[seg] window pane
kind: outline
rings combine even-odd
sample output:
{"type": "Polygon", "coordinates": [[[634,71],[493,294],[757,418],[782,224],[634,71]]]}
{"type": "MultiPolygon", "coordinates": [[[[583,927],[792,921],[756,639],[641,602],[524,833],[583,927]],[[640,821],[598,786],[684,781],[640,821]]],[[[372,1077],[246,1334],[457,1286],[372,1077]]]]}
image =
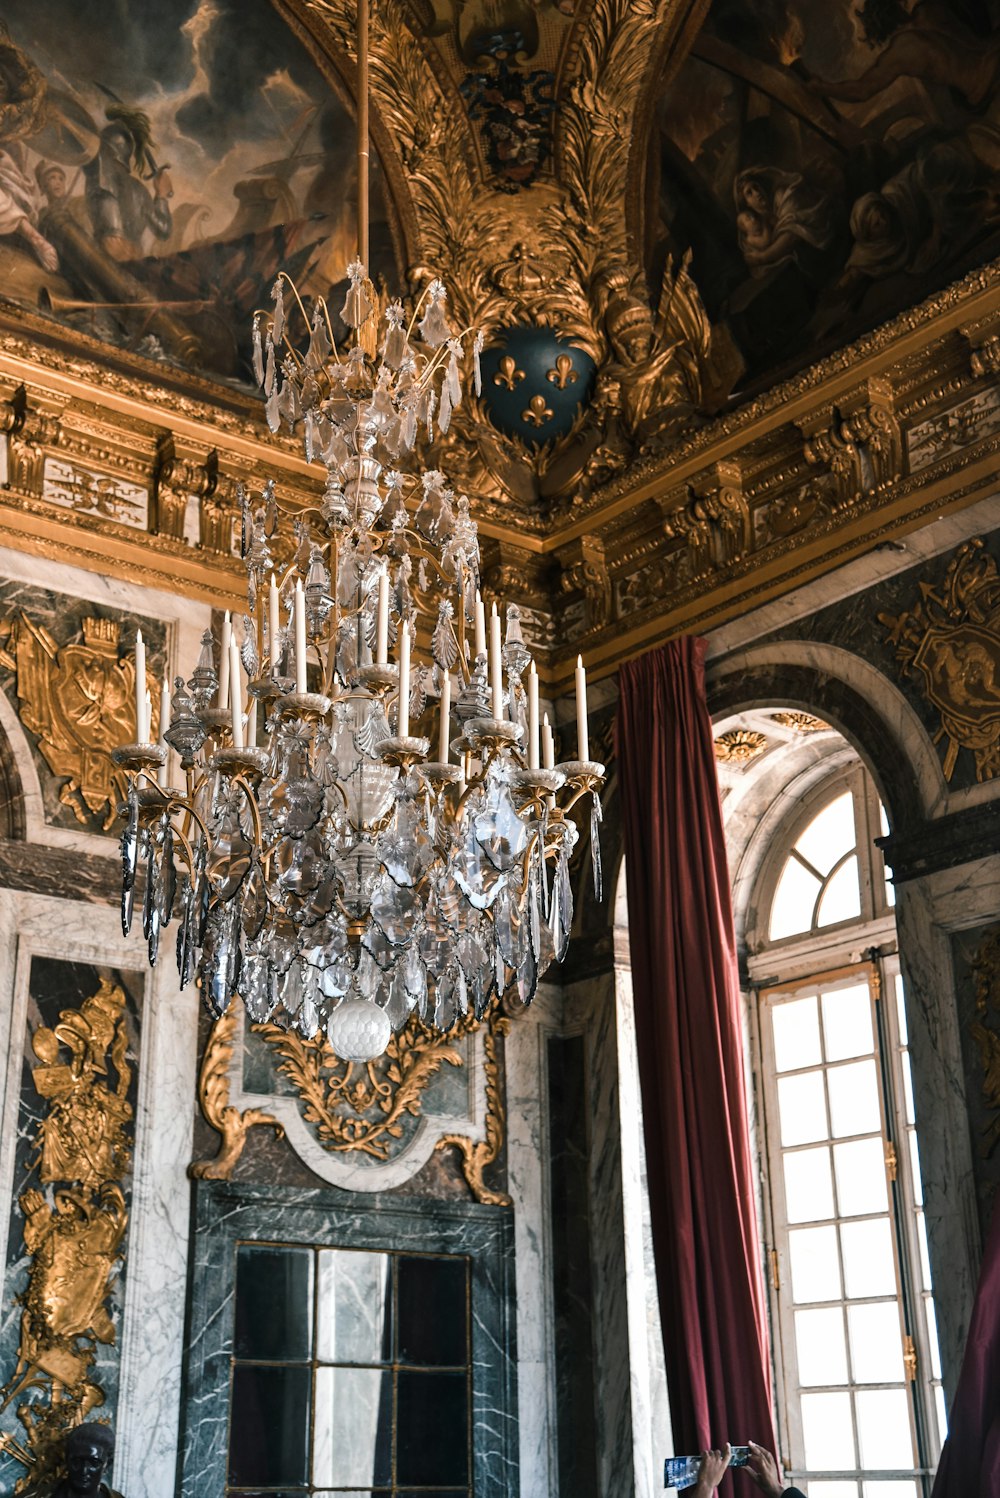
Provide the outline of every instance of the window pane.
{"type": "Polygon", "coordinates": [[[942,1373],[940,1360],[939,1343],[936,1321],[936,1315],[933,1301],[929,1298],[924,1301],[927,1324],[928,1339],[931,1363],[931,1376],[935,1379],[941,1379],[942,1373]]]}
{"type": "Polygon", "coordinates": [[[316,1370],[316,1398],[313,1459],[313,1480],[318,1485],[363,1488],[390,1483],[391,1477],[392,1441],[392,1375],[389,1370],[321,1367],[316,1370]]]}
{"type": "Polygon", "coordinates": [[[801,1401],[803,1434],[806,1468],[813,1470],[843,1470],[855,1467],[855,1458],[850,1395],[846,1392],[802,1394],[801,1401]]]}
{"type": "Polygon", "coordinates": [[[934,1390],[935,1404],[938,1420],[939,1441],[943,1444],[948,1432],[948,1414],[943,1387],[938,1384],[934,1390]]]}
{"type": "Polygon", "coordinates": [[[903,1480],[882,1480],[866,1482],[864,1486],[864,1498],[917,1498],[917,1487],[915,1482],[903,1480]]]}
{"type": "Polygon", "coordinates": [[[321,1250],[318,1255],[318,1306],[317,1357],[322,1362],[357,1363],[390,1362],[392,1353],[390,1320],[391,1294],[390,1280],[391,1260],[389,1255],[345,1250],[321,1250]]]}
{"type": "Polygon", "coordinates": [[[852,795],[847,790],[829,803],[813,820],[796,841],[795,847],[821,875],[826,876],[841,857],[855,847],[856,839],[852,795]]]}
{"type": "Polygon", "coordinates": [[[877,1219],[843,1224],[840,1229],[846,1293],[849,1298],[861,1298],[897,1294],[896,1273],[890,1224],[887,1216],[877,1219]]]}
{"type": "Polygon", "coordinates": [[[877,1304],[853,1305],[848,1308],[852,1374],[855,1381],[861,1383],[886,1383],[903,1381],[905,1374],[903,1362],[898,1306],[896,1300],[877,1304]]]}
{"type": "Polygon", "coordinates": [[[794,1300],[797,1304],[839,1299],[841,1294],[841,1282],[836,1230],[833,1225],[819,1228],[793,1229],[789,1234],[789,1252],[794,1300]]]}
{"type": "Polygon", "coordinates": [[[785,1155],[783,1162],[785,1182],[786,1214],[789,1224],[826,1219],[834,1216],[831,1162],[828,1147],[821,1147],[792,1152],[785,1155]]]}
{"type": "Polygon", "coordinates": [[[871,1054],[874,1050],[870,995],[867,981],[859,984],[825,993],[822,999],[824,1039],[827,1060],[832,1062],[871,1054]]]}
{"type": "Polygon", "coordinates": [[[811,928],[813,911],[821,886],[820,881],[793,858],[789,858],[778,881],[772,905],[769,932],[772,941],[798,933],[807,931],[811,928]]]}
{"type": "Polygon", "coordinates": [[[913,1125],[915,1121],[913,1098],[912,1077],[912,1070],[908,1051],[903,1051],[901,1055],[901,1065],[903,1078],[905,1117],[908,1124],[913,1125]]]}
{"type": "Polygon", "coordinates": [[[895,988],[897,1007],[897,1014],[900,1042],[903,1046],[908,1046],[908,1036],[906,1019],[905,998],[901,974],[895,974],[895,988]]]}
{"type": "Polygon", "coordinates": [[[843,1480],[831,1481],[821,1481],[809,1480],[808,1485],[809,1498],[858,1498],[858,1486],[856,1482],[843,1480]]]}
{"type": "Polygon", "coordinates": [[[777,1084],[782,1145],[791,1146],[826,1139],[828,1132],[822,1070],[779,1077],[777,1084]]]}
{"type": "Polygon", "coordinates": [[[259,1247],[255,1245],[241,1245],[237,1251],[234,1351],[237,1358],[271,1361],[305,1361],[311,1356],[312,1276],[313,1255],[311,1251],[284,1247],[259,1247]]]}
{"type": "Polygon", "coordinates": [[[847,1216],[884,1212],[887,1207],[887,1196],[883,1144],[880,1137],[834,1145],[834,1155],[838,1202],[841,1214],[847,1216]]]}
{"type": "Polygon", "coordinates": [[[909,1130],[909,1144],[911,1161],[912,1181],[915,1202],[918,1207],[923,1207],[922,1184],[920,1166],[918,1142],[915,1130],[909,1130]]]}
{"type": "Polygon", "coordinates": [[[799,1383],[803,1386],[848,1383],[847,1361],[842,1310],[838,1307],[795,1311],[795,1325],[799,1383]]]}
{"type": "Polygon", "coordinates": [[[874,1060],[870,1059],[831,1068],[827,1075],[832,1132],[835,1137],[881,1132],[881,1120],[877,1074],[874,1060]]]}
{"type": "Polygon", "coordinates": [[[231,1486],[276,1488],[300,1486],[308,1480],[308,1454],[310,1415],[310,1371],[308,1367],[237,1366],[233,1370],[230,1417],[229,1482],[231,1486]]]}
{"type": "Polygon", "coordinates": [[[463,1258],[424,1258],[405,1256],[398,1260],[398,1353],[401,1363],[438,1366],[463,1366],[468,1360],[467,1335],[467,1261],[463,1258]]]}
{"type": "Polygon", "coordinates": [[[914,1458],[909,1413],[909,1396],[905,1389],[892,1390],[861,1390],[856,1393],[856,1402],[861,1463],[864,1468],[878,1470],[905,1469],[914,1465],[914,1458]]]}
{"type": "Polygon", "coordinates": [[[854,855],[845,861],[831,878],[822,896],[817,913],[817,925],[822,927],[858,917],[860,913],[860,891],[857,860],[854,855]]]}
{"type": "Polygon", "coordinates": [[[932,1288],[925,1216],[921,1211],[916,1213],[918,1242],[920,1261],[922,1288],[929,1292],[932,1288]]]}
{"type": "Polygon", "coordinates": [[[818,1065],[821,1059],[816,996],[810,997],[773,1005],[772,1011],[772,1027],[774,1039],[775,1065],[778,1072],[818,1065]]]}
{"type": "Polygon", "coordinates": [[[467,1382],[465,1373],[434,1373],[405,1371],[398,1374],[397,1453],[397,1480],[400,1485],[425,1486],[464,1486],[468,1480],[468,1437],[467,1382]]]}

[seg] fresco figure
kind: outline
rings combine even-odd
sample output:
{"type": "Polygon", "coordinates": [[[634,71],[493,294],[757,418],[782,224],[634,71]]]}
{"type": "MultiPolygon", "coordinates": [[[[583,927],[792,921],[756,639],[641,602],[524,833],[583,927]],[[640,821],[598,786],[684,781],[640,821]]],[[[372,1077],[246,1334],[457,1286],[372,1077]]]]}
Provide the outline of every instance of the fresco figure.
{"type": "Polygon", "coordinates": [[[95,238],[100,247],[116,261],[135,259],[145,252],[151,237],[165,241],[170,237],[172,225],[170,199],[173,189],[165,168],[156,166],[151,153],[151,134],[149,118],[141,111],[113,105],[106,112],[110,122],[101,132],[98,155],[85,169],[87,201],[95,238]],[[153,185],[153,193],[134,172],[144,166],[153,185]]]}
{"type": "Polygon", "coordinates": [[[27,167],[21,138],[37,129],[44,117],[45,101],[45,80],[23,52],[0,34],[0,237],[20,236],[43,268],[51,272],[58,269],[58,259],[55,249],[37,228],[41,197],[27,167]]]}
{"type": "Polygon", "coordinates": [[[807,186],[801,174],[765,167],[751,167],[739,173],[734,182],[734,198],[740,211],[737,216],[740,248],[752,275],[758,277],[789,261],[800,262],[809,247],[821,251],[829,245],[833,231],[830,204],[823,196],[807,186]]]}

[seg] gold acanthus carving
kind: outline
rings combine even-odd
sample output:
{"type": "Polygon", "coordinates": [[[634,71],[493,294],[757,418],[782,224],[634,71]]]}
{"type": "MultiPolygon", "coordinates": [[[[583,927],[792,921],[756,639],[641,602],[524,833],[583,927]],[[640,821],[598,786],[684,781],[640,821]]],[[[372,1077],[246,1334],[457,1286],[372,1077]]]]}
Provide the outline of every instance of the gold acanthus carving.
{"type": "Polygon", "coordinates": [[[464,1177],[475,1199],[482,1204],[509,1206],[513,1201],[508,1194],[489,1188],[484,1179],[485,1170],[496,1161],[503,1147],[506,1131],[506,1113],[498,1054],[498,1040],[509,1032],[511,1021],[507,1016],[495,1011],[483,1035],[487,1111],[484,1141],[472,1141],[466,1136],[446,1135],[437,1141],[436,1150],[454,1147],[458,1151],[464,1177]]]}
{"type": "Polygon", "coordinates": [[[993,1154],[1000,1139],[1000,1037],[991,1022],[991,1017],[1000,1014],[1000,927],[983,938],[972,959],[972,973],[975,986],[975,1018],[970,1026],[970,1032],[978,1048],[983,1069],[982,1091],[985,1102],[993,1117],[983,1131],[982,1152],[987,1159],[993,1154]]]}
{"type": "Polygon", "coordinates": [[[218,1151],[212,1159],[192,1162],[187,1170],[190,1178],[229,1180],[246,1145],[248,1132],[252,1127],[267,1126],[273,1128],[277,1137],[282,1138],[285,1131],[273,1116],[258,1108],[239,1109],[230,1102],[230,1070],[234,1049],[237,1020],[232,1004],[227,1012],[214,1022],[206,1042],[198,1076],[198,1101],[205,1121],[221,1136],[218,1151]]]}
{"type": "MultiPolygon", "coordinates": [[[[268,1024],[251,1026],[274,1053],[280,1073],[293,1084],[303,1106],[303,1115],[324,1150],[339,1154],[361,1153],[380,1164],[391,1158],[395,1144],[404,1136],[406,1118],[420,1118],[424,1090],[443,1065],[462,1067],[464,1058],[457,1042],[481,1029],[470,1014],[446,1036],[429,1029],[415,1015],[401,1031],[394,1034],[384,1055],[369,1063],[349,1063],[336,1056],[323,1036],[308,1040],[268,1024]]],[[[269,1125],[280,1138],[284,1132],[273,1116],[254,1108],[241,1111],[230,1102],[230,1077],[237,1022],[232,1008],[212,1026],[202,1059],[197,1090],[204,1118],[221,1136],[219,1152],[212,1160],[192,1163],[188,1173],[195,1178],[230,1179],[253,1126],[269,1125]]],[[[499,1156],[505,1133],[505,1112],[500,1081],[497,1039],[508,1031],[509,1020],[496,1014],[483,1032],[486,1108],[485,1141],[475,1142],[457,1134],[443,1137],[436,1147],[456,1146],[464,1176],[476,1200],[506,1204],[510,1199],[485,1187],[483,1172],[499,1156]]]]}
{"type": "MultiPolygon", "coordinates": [[[[160,534],[182,541],[186,539],[185,526],[189,501],[193,498],[199,502],[200,514],[206,508],[218,485],[218,453],[214,448],[209,452],[194,450],[183,444],[171,433],[164,433],[159,437],[153,480],[153,528],[160,534]]],[[[200,533],[199,539],[204,547],[205,541],[200,533]]]]}
{"type": "MultiPolygon", "coordinates": [[[[1,624],[0,662],[14,670],[22,724],[38,737],[38,748],[53,774],[63,779],[58,798],[84,825],[92,817],[103,817],[105,831],[114,823],[117,813],[109,747],[126,740],[134,731],[135,666],[131,652],[119,653],[120,622],[111,618],[87,617],[82,622],[80,638],[60,647],[48,630],[22,612],[1,624]]],[[[154,730],[159,722],[159,682],[151,671],[147,676],[154,730]]]]}
{"type": "Polygon", "coordinates": [[[107,1301],[123,1259],[128,1214],[123,1184],[131,1168],[133,1110],[128,1098],[131,1079],[124,991],[103,978],[97,990],[76,1009],[62,1011],[54,1027],[38,1026],[31,1040],[37,1061],[31,1078],[44,1110],[34,1134],[36,1182],[20,1193],[24,1243],[29,1262],[27,1287],[18,1298],[22,1308],[17,1364],[0,1393],[0,1410],[9,1407],[23,1392],[34,1391],[16,1407],[25,1439],[0,1431],[0,1446],[28,1469],[14,1489],[19,1494],[55,1476],[66,1431],[104,1403],[105,1393],[91,1376],[98,1344],[112,1345],[117,1337],[107,1301]]]}
{"type": "Polygon", "coordinates": [[[687,557],[682,569],[690,579],[700,579],[714,570],[721,570],[751,550],[752,532],[750,509],[744,492],[741,466],[733,460],[716,464],[713,468],[695,476],[681,493],[668,494],[660,504],[664,515],[663,532],[667,540],[679,540],[686,549],[687,557]]]}
{"type": "Polygon", "coordinates": [[[977,538],[961,546],[952,557],[940,588],[921,581],[918,601],[898,615],[879,614],[902,675],[914,678],[926,699],[940,715],[941,728],[937,738],[946,742],[942,772],[950,780],[962,747],[974,754],[977,780],[986,781],[1000,774],[1000,571],[982,539],[977,538]]]}

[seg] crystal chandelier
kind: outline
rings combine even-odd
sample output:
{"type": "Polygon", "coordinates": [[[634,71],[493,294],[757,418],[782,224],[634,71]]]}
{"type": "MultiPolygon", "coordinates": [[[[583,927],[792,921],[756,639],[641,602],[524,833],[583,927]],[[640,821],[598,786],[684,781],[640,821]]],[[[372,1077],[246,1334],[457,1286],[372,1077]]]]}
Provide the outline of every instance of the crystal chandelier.
{"type": "MultiPolygon", "coordinates": [[[[196,976],[213,1011],[222,1014],[236,991],[255,1022],[270,1021],[311,1036],[322,1029],[339,1057],[362,1062],[377,1057],[412,1014],[443,1031],[470,1011],[478,1018],[512,986],[527,1005],[546,966],[565,955],[572,919],[569,859],[579,835],[569,809],[589,794],[594,880],[600,897],[599,794],[605,767],[588,759],[586,677],[576,668],[578,759],[555,764],[553,729],[539,713],[538,681],[514,604],[487,617],[480,597],[477,529],[466,496],[454,496],[441,471],[409,472],[419,437],[446,431],[470,367],[478,394],[480,336],[449,327],[444,287],[434,279],[409,316],[398,300],[385,305],[366,276],[367,120],[359,109],[359,258],[349,268],[341,348],[322,298],[309,311],[284,275],[275,283],[272,312],[254,318],[254,361],[270,428],[301,431],[307,459],[327,468],[322,502],[309,509],[284,507],[271,480],[255,500],[240,491],[240,551],[248,573],[248,609],[240,629],[227,618],[218,645],[209,630],[191,678],[163,688],[159,742],[152,744],[142,636],[136,642],[137,741],[114,752],[123,780],[123,930],[129,932],[140,865],[146,866],[141,926],[154,964],[164,928],[174,919],[181,986],[196,976]],[[180,756],[184,787],[168,785],[169,748],[180,756]]],[[[367,96],[367,19],[359,5],[360,100],[367,96]]]]}

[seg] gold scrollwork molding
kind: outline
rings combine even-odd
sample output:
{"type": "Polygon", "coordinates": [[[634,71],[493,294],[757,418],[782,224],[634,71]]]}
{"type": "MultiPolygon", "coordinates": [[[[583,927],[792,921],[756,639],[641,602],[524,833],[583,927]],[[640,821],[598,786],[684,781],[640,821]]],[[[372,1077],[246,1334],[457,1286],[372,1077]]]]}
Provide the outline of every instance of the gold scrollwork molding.
{"type": "Polygon", "coordinates": [[[228,1011],[214,1022],[206,1042],[198,1077],[198,1100],[204,1120],[221,1136],[217,1154],[211,1159],[192,1162],[187,1170],[190,1178],[229,1180],[246,1145],[249,1129],[258,1126],[271,1126],[279,1139],[285,1131],[273,1116],[257,1108],[239,1109],[230,1103],[230,1069],[234,1047],[237,1021],[232,1002],[228,1011]]]}
{"type": "Polygon", "coordinates": [[[131,1081],[124,991],[103,978],[97,990],[76,1009],[62,1011],[54,1027],[38,1026],[31,1040],[37,1062],[30,1075],[44,1109],[32,1140],[37,1153],[32,1165],[38,1184],[26,1187],[19,1196],[28,1266],[27,1288],[17,1297],[22,1307],[17,1365],[0,1392],[0,1410],[6,1410],[22,1393],[34,1392],[16,1407],[25,1440],[0,1431],[0,1446],[28,1469],[14,1489],[18,1494],[55,1476],[65,1432],[105,1402],[105,1392],[92,1376],[98,1344],[113,1345],[117,1337],[107,1301],[123,1259],[128,1216],[123,1184],[131,1168],[133,1110],[128,1098],[131,1081]]]}
{"type": "Polygon", "coordinates": [[[960,749],[965,748],[974,755],[977,781],[986,781],[1000,774],[1000,572],[981,537],[965,543],[952,557],[940,588],[921,581],[918,601],[898,615],[878,614],[903,676],[916,678],[927,701],[939,712],[941,726],[938,738],[947,741],[942,772],[950,781],[960,749]]]}
{"type": "Polygon", "coordinates": [[[750,550],[753,538],[749,505],[744,493],[741,466],[735,461],[724,461],[695,476],[684,489],[665,496],[661,503],[664,536],[669,540],[679,540],[688,551],[686,572],[693,579],[700,578],[737,560],[750,550]]]}
{"type": "Polygon", "coordinates": [[[875,377],[845,396],[834,406],[821,407],[799,422],[806,462],[827,471],[835,484],[837,507],[850,506],[864,494],[884,489],[896,482],[902,474],[902,441],[891,382],[885,379],[875,377]]]}
{"type": "Polygon", "coordinates": [[[506,1110],[500,1074],[498,1040],[509,1032],[511,1021],[507,1016],[495,1012],[483,1035],[487,1109],[484,1141],[473,1141],[464,1136],[447,1135],[438,1140],[436,1150],[452,1147],[457,1149],[464,1177],[475,1199],[482,1204],[509,1206],[513,1201],[508,1194],[493,1189],[486,1184],[484,1177],[486,1169],[496,1161],[503,1147],[506,1131],[506,1110]]]}

